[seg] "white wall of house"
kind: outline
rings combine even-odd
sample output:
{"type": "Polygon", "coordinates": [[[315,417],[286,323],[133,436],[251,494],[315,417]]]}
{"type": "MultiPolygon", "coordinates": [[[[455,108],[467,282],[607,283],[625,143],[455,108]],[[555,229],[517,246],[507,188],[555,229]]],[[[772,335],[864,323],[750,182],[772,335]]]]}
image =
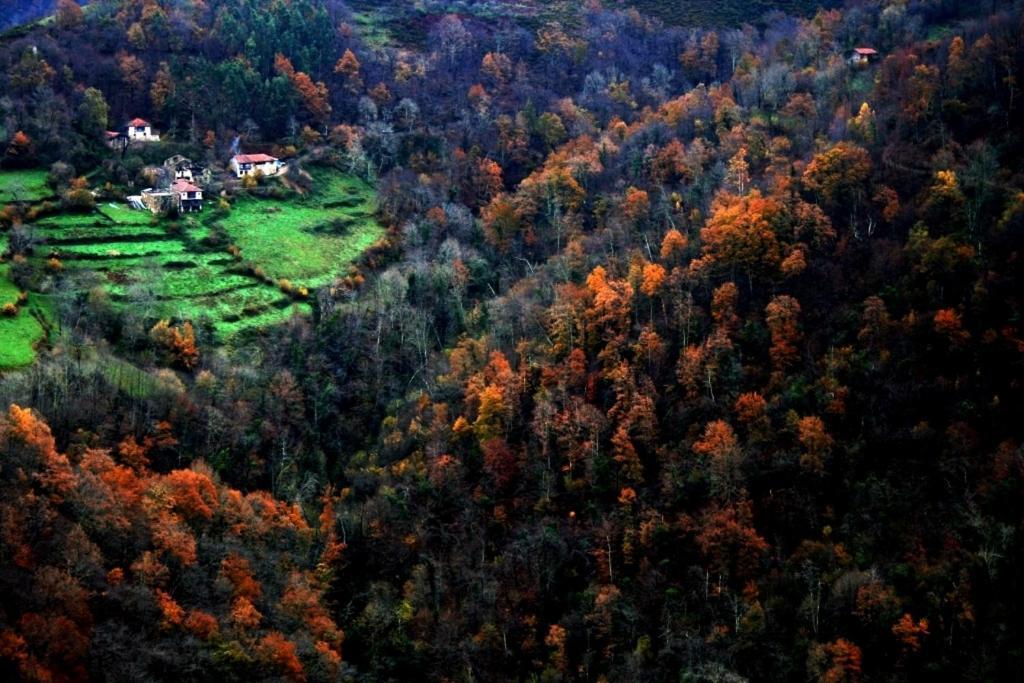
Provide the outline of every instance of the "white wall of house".
{"type": "Polygon", "coordinates": [[[254,175],[258,172],[265,176],[271,176],[275,175],[279,172],[280,166],[279,162],[275,161],[271,161],[258,163],[240,163],[233,158],[231,162],[231,167],[237,178],[254,175]]]}
{"type": "Polygon", "coordinates": [[[127,130],[127,134],[130,140],[137,141],[160,141],[160,136],[152,132],[151,126],[140,127],[132,126],[128,126],[127,130]]]}
{"type": "Polygon", "coordinates": [[[185,203],[186,201],[193,202],[202,202],[203,198],[203,194],[200,190],[199,192],[183,192],[179,193],[179,199],[178,203],[179,211],[188,211],[201,210],[201,203],[198,207],[194,207],[187,209],[184,207],[188,206],[192,206],[185,203]]]}

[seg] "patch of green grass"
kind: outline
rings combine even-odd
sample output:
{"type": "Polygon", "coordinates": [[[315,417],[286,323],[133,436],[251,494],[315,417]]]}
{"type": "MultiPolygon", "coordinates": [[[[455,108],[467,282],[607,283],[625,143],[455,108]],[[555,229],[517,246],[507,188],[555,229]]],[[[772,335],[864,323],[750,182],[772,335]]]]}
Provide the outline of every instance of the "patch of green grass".
{"type": "Polygon", "coordinates": [[[927,37],[929,41],[948,41],[955,33],[954,27],[948,24],[938,24],[931,26],[928,30],[928,35],[927,37]]]}
{"type": "Polygon", "coordinates": [[[189,259],[189,255],[177,254],[170,254],[163,257],[137,256],[106,257],[101,259],[77,260],[68,260],[64,264],[67,271],[82,270],[92,270],[104,273],[121,273],[128,274],[136,269],[153,268],[159,268],[163,259],[172,260],[189,259]]]}
{"type": "Polygon", "coordinates": [[[69,213],[67,214],[54,214],[46,216],[38,220],[35,224],[37,228],[50,229],[56,229],[66,227],[93,227],[108,226],[112,223],[105,217],[96,213],[89,213],[85,214],[77,213],[69,213]]]}
{"type": "Polygon", "coordinates": [[[51,243],[67,240],[86,240],[98,242],[123,240],[128,241],[142,241],[148,239],[167,239],[168,235],[160,220],[149,213],[124,209],[114,214],[118,219],[111,218],[105,212],[55,214],[41,218],[31,228],[37,236],[51,243]]]}
{"type": "Polygon", "coordinates": [[[25,311],[20,311],[17,316],[10,318],[0,315],[0,369],[14,369],[28,366],[34,362],[36,357],[35,345],[43,338],[44,332],[38,321],[25,311]]]}
{"type": "MultiPolygon", "coordinates": [[[[44,339],[46,332],[40,319],[48,322],[52,317],[51,306],[48,298],[37,295],[30,294],[27,304],[21,307],[15,317],[0,315],[0,370],[16,369],[31,365],[36,359],[36,346],[44,339]]],[[[8,302],[7,298],[11,293],[16,300],[19,290],[8,278],[8,266],[0,267],[0,304],[8,302]]]]}
{"type": "Polygon", "coordinates": [[[16,303],[20,293],[19,289],[9,278],[9,266],[5,264],[0,264],[0,307],[8,303],[16,303]]]}
{"type": "Polygon", "coordinates": [[[392,35],[386,26],[386,19],[377,11],[369,10],[353,13],[353,18],[361,36],[366,43],[375,47],[387,47],[394,43],[392,35]]]}
{"type": "Polygon", "coordinates": [[[92,241],[96,242],[111,241],[154,241],[167,239],[167,232],[158,228],[108,225],[78,225],[54,226],[36,225],[33,229],[36,237],[45,239],[47,244],[51,245],[69,241],[92,241]]]}
{"type": "Polygon", "coordinates": [[[243,275],[201,267],[177,271],[166,271],[161,275],[158,290],[161,296],[173,298],[200,296],[211,296],[226,295],[241,288],[259,287],[260,285],[250,277],[243,275]]]}
{"type": "Polygon", "coordinates": [[[156,267],[140,268],[125,274],[124,282],[116,280],[107,289],[116,296],[130,295],[133,288],[143,286],[161,299],[168,300],[184,299],[196,297],[208,297],[225,296],[237,290],[264,286],[254,279],[245,275],[203,266],[177,269],[171,269],[156,267]]]}
{"type": "Polygon", "coordinates": [[[383,235],[383,229],[373,217],[373,191],[370,186],[356,178],[318,171],[314,176],[316,189],[311,195],[297,201],[246,198],[236,202],[229,215],[219,222],[241,250],[243,259],[259,266],[273,279],[289,279],[294,284],[312,288],[325,284],[383,235]]]}
{"type": "Polygon", "coordinates": [[[161,219],[147,211],[134,210],[124,204],[108,203],[97,206],[98,212],[111,221],[119,225],[155,225],[160,223],[161,219]]]}
{"type": "Polygon", "coordinates": [[[140,399],[149,397],[161,388],[162,384],[158,378],[128,362],[112,356],[104,356],[97,360],[100,370],[108,382],[116,386],[124,393],[130,397],[140,399]]]}
{"type": "Polygon", "coordinates": [[[223,320],[232,321],[255,315],[276,304],[285,305],[289,303],[282,293],[268,286],[256,285],[254,281],[249,281],[253,286],[242,287],[220,292],[213,292],[209,294],[171,300],[167,304],[168,308],[186,313],[183,317],[198,319],[205,317],[214,320],[223,320]]]}
{"type": "Polygon", "coordinates": [[[296,314],[305,315],[310,313],[311,308],[308,304],[300,303],[292,303],[285,307],[279,308],[270,308],[256,315],[245,317],[237,321],[222,321],[214,323],[215,336],[221,340],[229,340],[239,335],[253,332],[286,322],[296,314]]]}
{"type": "Polygon", "coordinates": [[[123,256],[155,256],[173,254],[183,254],[186,250],[186,246],[176,240],[165,239],[160,241],[137,242],[133,241],[106,241],[84,244],[61,245],[51,251],[58,251],[61,258],[89,258],[102,259],[111,257],[115,258],[123,256]]]}
{"type": "Polygon", "coordinates": [[[30,169],[26,170],[20,170],[0,171],[0,205],[16,201],[33,202],[52,196],[53,192],[46,184],[48,172],[42,169],[30,169]]]}

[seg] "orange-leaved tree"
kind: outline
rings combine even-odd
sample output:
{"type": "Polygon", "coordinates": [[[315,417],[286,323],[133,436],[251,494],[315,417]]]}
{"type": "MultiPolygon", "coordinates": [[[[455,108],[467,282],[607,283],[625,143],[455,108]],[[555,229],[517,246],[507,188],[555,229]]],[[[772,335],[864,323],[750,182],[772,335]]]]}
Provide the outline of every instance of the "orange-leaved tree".
{"type": "Polygon", "coordinates": [[[698,269],[710,268],[727,272],[741,271],[749,277],[758,276],[771,276],[777,273],[781,258],[781,249],[773,224],[783,213],[784,207],[777,199],[762,196],[759,191],[754,190],[743,197],[726,193],[718,196],[713,203],[711,215],[701,232],[702,248],[701,258],[692,266],[698,269]]]}

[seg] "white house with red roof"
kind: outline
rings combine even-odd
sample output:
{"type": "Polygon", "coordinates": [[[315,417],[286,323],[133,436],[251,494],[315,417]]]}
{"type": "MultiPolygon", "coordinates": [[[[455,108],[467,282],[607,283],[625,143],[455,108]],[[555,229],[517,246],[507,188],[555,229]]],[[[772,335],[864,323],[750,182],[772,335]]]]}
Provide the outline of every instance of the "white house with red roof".
{"type": "Polygon", "coordinates": [[[160,140],[160,136],[153,132],[151,123],[141,118],[134,118],[125,125],[124,132],[130,142],[156,142],[160,140]]]}
{"type": "Polygon", "coordinates": [[[146,120],[139,118],[134,118],[116,131],[106,131],[105,136],[106,143],[110,148],[123,151],[133,142],[160,142],[160,135],[153,132],[152,125],[146,120]]]}
{"type": "Polygon", "coordinates": [[[849,59],[850,63],[856,66],[865,66],[875,61],[879,58],[879,53],[875,49],[868,47],[857,47],[852,50],[849,59]]]}
{"type": "Polygon", "coordinates": [[[203,190],[188,180],[182,179],[176,179],[167,186],[156,188],[145,188],[138,196],[128,197],[129,204],[134,208],[140,208],[149,209],[154,215],[166,215],[197,212],[202,210],[203,200],[203,190]]]}
{"type": "Polygon", "coordinates": [[[177,179],[170,186],[171,192],[177,196],[178,209],[180,213],[184,213],[198,211],[202,211],[203,192],[201,188],[184,179],[177,179]]]}
{"type": "Polygon", "coordinates": [[[281,172],[283,165],[281,161],[275,157],[261,153],[256,154],[238,154],[231,158],[230,166],[236,177],[241,178],[258,174],[265,176],[274,176],[281,172]]]}

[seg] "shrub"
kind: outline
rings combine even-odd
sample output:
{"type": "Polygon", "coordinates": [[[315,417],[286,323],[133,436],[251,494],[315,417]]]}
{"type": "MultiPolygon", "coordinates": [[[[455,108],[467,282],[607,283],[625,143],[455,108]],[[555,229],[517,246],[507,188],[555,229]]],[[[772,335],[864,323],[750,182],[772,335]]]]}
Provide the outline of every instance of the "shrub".
{"type": "Polygon", "coordinates": [[[15,317],[18,313],[18,307],[13,303],[5,303],[2,308],[2,314],[6,317],[15,317]]]}
{"type": "Polygon", "coordinates": [[[60,160],[51,165],[47,178],[47,184],[53,189],[58,190],[68,186],[75,176],[75,170],[73,166],[60,160]]]}
{"type": "Polygon", "coordinates": [[[60,211],[60,206],[53,202],[49,201],[45,201],[40,204],[29,209],[25,216],[25,220],[28,222],[34,222],[45,216],[57,213],[60,211]]]}
{"type": "Polygon", "coordinates": [[[4,207],[0,212],[0,226],[5,227],[10,227],[17,224],[20,224],[22,220],[20,210],[13,204],[4,207]]]}
{"type": "Polygon", "coordinates": [[[185,322],[179,327],[171,327],[168,320],[160,320],[150,331],[150,339],[158,346],[163,348],[167,351],[171,361],[179,365],[186,370],[192,370],[195,366],[199,359],[199,352],[196,346],[193,327],[190,322],[185,322]]]}
{"type": "Polygon", "coordinates": [[[309,292],[308,288],[294,285],[290,280],[282,278],[283,279],[278,280],[278,286],[281,292],[295,299],[304,299],[309,296],[309,292]]]}
{"type": "Polygon", "coordinates": [[[15,254],[11,260],[9,273],[12,280],[19,287],[26,288],[31,281],[34,273],[34,268],[27,258],[21,254],[15,254]]]}
{"type": "Polygon", "coordinates": [[[70,188],[63,194],[63,200],[66,207],[75,211],[89,211],[93,209],[95,205],[95,199],[92,193],[88,188],[88,181],[83,177],[79,177],[71,181],[70,188]]]}

